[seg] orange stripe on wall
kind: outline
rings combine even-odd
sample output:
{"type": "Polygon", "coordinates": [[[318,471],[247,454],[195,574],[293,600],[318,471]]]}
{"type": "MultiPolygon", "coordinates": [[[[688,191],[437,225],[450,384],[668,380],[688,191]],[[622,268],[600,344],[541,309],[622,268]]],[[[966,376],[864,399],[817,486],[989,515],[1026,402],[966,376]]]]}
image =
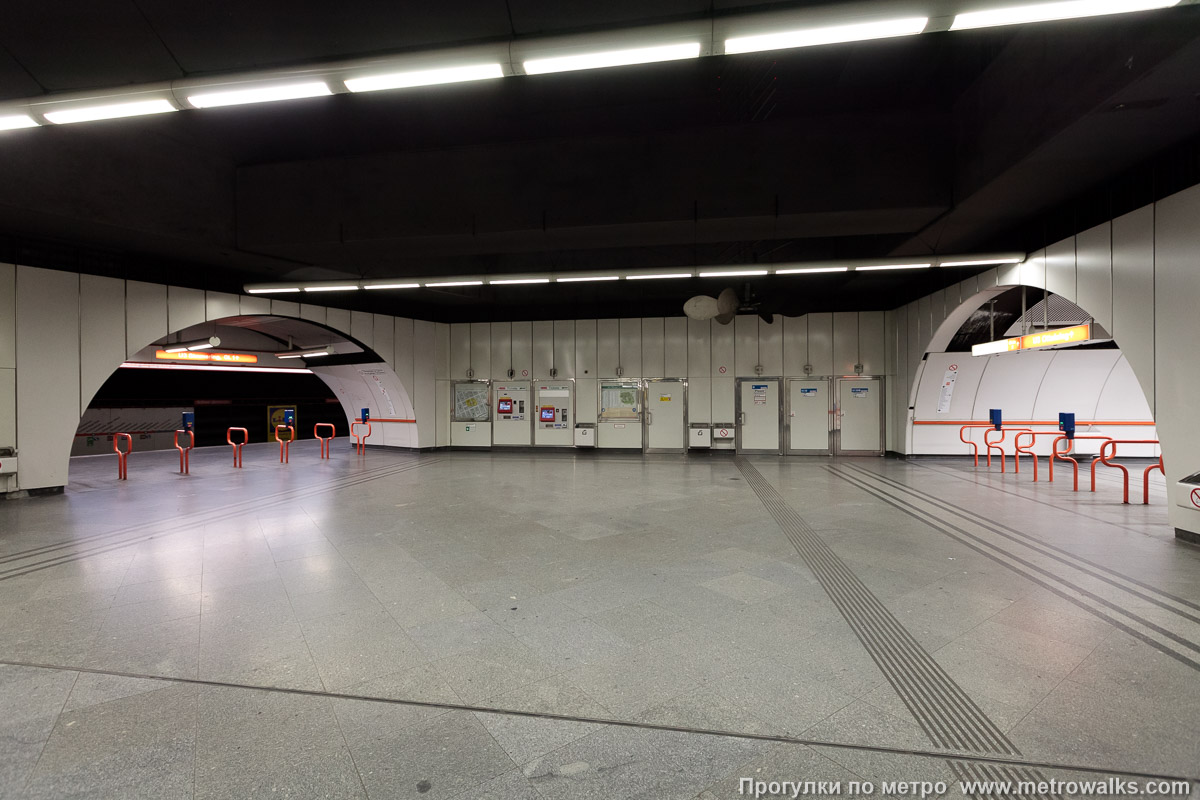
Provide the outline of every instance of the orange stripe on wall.
{"type": "MultiPolygon", "coordinates": [[[[991,422],[984,420],[914,420],[913,425],[972,425],[977,424],[991,426],[991,422]]],[[[1155,421],[1077,421],[1075,426],[1102,425],[1127,426],[1155,426],[1155,421]]],[[[1056,420],[1050,421],[1038,421],[1004,420],[1004,426],[1019,425],[1051,425],[1056,426],[1060,423],[1056,420]]]]}

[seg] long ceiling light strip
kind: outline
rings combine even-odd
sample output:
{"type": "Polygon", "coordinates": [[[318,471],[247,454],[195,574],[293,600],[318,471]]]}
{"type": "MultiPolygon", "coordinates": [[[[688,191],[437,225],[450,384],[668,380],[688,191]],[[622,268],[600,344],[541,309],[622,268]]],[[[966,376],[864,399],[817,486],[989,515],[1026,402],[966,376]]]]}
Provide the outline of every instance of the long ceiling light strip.
{"type": "Polygon", "coordinates": [[[927,17],[913,17],[865,23],[776,32],[760,35],[730,38],[725,41],[725,54],[735,54],[852,42],[915,35],[923,32],[929,21],[927,17]]]}
{"type": "MultiPolygon", "coordinates": [[[[0,131],[165,113],[183,109],[240,105],[317,97],[346,92],[366,92],[485,80],[524,73],[530,75],[689,59],[711,54],[731,54],[910,36],[929,30],[957,30],[1164,9],[1181,4],[1182,0],[1054,0],[1045,2],[959,12],[939,7],[935,19],[913,16],[840,23],[831,19],[802,28],[796,24],[806,16],[773,12],[725,17],[718,21],[706,20],[574,36],[556,36],[505,43],[491,43],[383,57],[375,56],[340,62],[203,78],[191,78],[91,91],[46,95],[0,103],[0,131]],[[613,49],[613,42],[645,41],[647,46],[613,49]]],[[[906,5],[880,2],[879,9],[906,5]]],[[[958,0],[952,5],[972,5],[972,0],[958,0]]]]}
{"type": "Polygon", "coordinates": [[[1064,2],[1052,2],[983,10],[959,14],[955,18],[949,30],[961,30],[1029,23],[1064,20],[1161,9],[1176,6],[1181,0],[1068,0],[1064,2]]]}
{"type": "Polygon", "coordinates": [[[686,43],[588,53],[524,61],[523,67],[526,75],[534,75],[570,71],[574,71],[698,58],[701,52],[701,42],[686,43]]]}
{"type": "Polygon", "coordinates": [[[408,290],[422,288],[454,288],[461,287],[543,285],[553,283],[576,283],[617,281],[666,280],[697,278],[729,278],[781,276],[862,271],[905,270],[968,266],[977,267],[1016,264],[1024,261],[1024,256],[1016,253],[987,254],[932,257],[920,262],[899,259],[894,262],[851,260],[816,262],[795,262],[739,268],[685,268],[672,271],[655,271],[637,270],[625,272],[570,274],[556,273],[501,275],[493,277],[476,275],[379,279],[361,283],[338,282],[319,282],[307,284],[247,284],[244,288],[250,294],[284,294],[370,290],[408,290]]]}
{"type": "Polygon", "coordinates": [[[135,362],[126,362],[121,364],[119,368],[130,369],[173,370],[194,371],[233,372],[280,373],[295,374],[312,374],[312,370],[305,368],[264,367],[178,364],[135,362]]]}

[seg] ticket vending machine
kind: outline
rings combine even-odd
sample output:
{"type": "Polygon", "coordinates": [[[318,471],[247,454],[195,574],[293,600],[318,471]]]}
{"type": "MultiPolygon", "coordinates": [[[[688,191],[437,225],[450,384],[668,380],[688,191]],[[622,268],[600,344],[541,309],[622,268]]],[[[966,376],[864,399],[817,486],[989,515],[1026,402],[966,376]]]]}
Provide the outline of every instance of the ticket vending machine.
{"type": "Polygon", "coordinates": [[[534,446],[574,446],[574,386],[572,381],[535,382],[533,386],[534,395],[533,408],[538,412],[534,424],[534,446]]]}
{"type": "Polygon", "coordinates": [[[642,387],[639,381],[601,380],[599,386],[599,410],[596,435],[596,447],[601,448],[643,450],[643,422],[642,387]]]}
{"type": "Polygon", "coordinates": [[[451,395],[453,404],[450,429],[450,447],[487,448],[491,446],[492,434],[490,387],[489,381],[479,380],[477,381],[457,381],[453,383],[451,395]]]}
{"type": "Polygon", "coordinates": [[[492,428],[492,445],[497,446],[530,446],[532,442],[532,433],[535,415],[531,394],[531,385],[529,381],[498,381],[493,384],[492,401],[494,412],[492,428]]]}

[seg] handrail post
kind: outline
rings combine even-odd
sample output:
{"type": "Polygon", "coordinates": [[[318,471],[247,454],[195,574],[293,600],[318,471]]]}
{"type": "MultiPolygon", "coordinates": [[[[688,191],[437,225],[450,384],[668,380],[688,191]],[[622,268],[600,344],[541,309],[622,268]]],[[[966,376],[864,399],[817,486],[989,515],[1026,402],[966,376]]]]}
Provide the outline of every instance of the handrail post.
{"type": "Polygon", "coordinates": [[[351,433],[356,441],[357,454],[362,455],[365,453],[365,440],[370,437],[372,431],[370,420],[364,423],[357,419],[351,424],[351,433]],[[366,425],[366,434],[357,433],[355,428],[364,424],[366,425]]]}
{"type": "Polygon", "coordinates": [[[231,427],[227,429],[227,443],[231,445],[233,449],[233,466],[236,468],[242,468],[242,448],[248,441],[249,436],[247,428],[235,427],[231,427]],[[244,439],[241,443],[232,441],[232,433],[235,431],[242,431],[244,439]]]}
{"type": "Polygon", "coordinates": [[[316,423],[314,426],[314,438],[318,439],[320,443],[320,459],[328,459],[331,457],[331,443],[336,434],[336,427],[331,423],[316,423]],[[322,427],[330,428],[331,434],[327,437],[320,436],[319,431],[322,427]]]}
{"type": "Polygon", "coordinates": [[[1146,468],[1143,474],[1143,504],[1149,504],[1149,477],[1151,472],[1156,469],[1165,476],[1165,469],[1161,453],[1158,462],[1146,468]]]}
{"type": "Polygon", "coordinates": [[[127,462],[128,456],[132,451],[132,436],[127,433],[115,433],[113,436],[113,448],[118,456],[118,480],[127,480],[127,462]],[[119,440],[123,437],[127,444],[127,451],[120,451],[119,440]]]}
{"type": "Polygon", "coordinates": [[[180,458],[180,474],[186,475],[190,473],[190,452],[194,447],[194,432],[187,429],[177,429],[174,433],[173,441],[175,449],[179,450],[180,458]],[[180,433],[186,433],[189,437],[189,442],[186,448],[180,446],[178,439],[180,433]]]}
{"type": "Polygon", "coordinates": [[[274,433],[276,441],[280,443],[280,463],[290,463],[290,443],[295,440],[295,430],[293,426],[280,423],[276,425],[274,433]],[[281,429],[285,429],[289,431],[290,438],[286,440],[281,439],[279,434],[281,429]]]}

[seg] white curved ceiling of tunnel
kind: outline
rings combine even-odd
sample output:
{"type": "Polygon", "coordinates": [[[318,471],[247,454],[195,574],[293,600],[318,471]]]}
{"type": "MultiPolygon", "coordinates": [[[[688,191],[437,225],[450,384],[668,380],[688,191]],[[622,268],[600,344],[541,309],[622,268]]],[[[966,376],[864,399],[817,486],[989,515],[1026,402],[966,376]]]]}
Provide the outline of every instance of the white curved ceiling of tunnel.
{"type": "Polygon", "coordinates": [[[232,317],[213,322],[202,323],[183,329],[171,337],[172,341],[185,341],[215,335],[221,338],[221,349],[240,350],[260,350],[271,352],[289,349],[288,343],[290,338],[291,349],[305,349],[334,345],[339,355],[363,352],[364,348],[344,335],[319,324],[300,319],[264,315],[232,317]]]}

